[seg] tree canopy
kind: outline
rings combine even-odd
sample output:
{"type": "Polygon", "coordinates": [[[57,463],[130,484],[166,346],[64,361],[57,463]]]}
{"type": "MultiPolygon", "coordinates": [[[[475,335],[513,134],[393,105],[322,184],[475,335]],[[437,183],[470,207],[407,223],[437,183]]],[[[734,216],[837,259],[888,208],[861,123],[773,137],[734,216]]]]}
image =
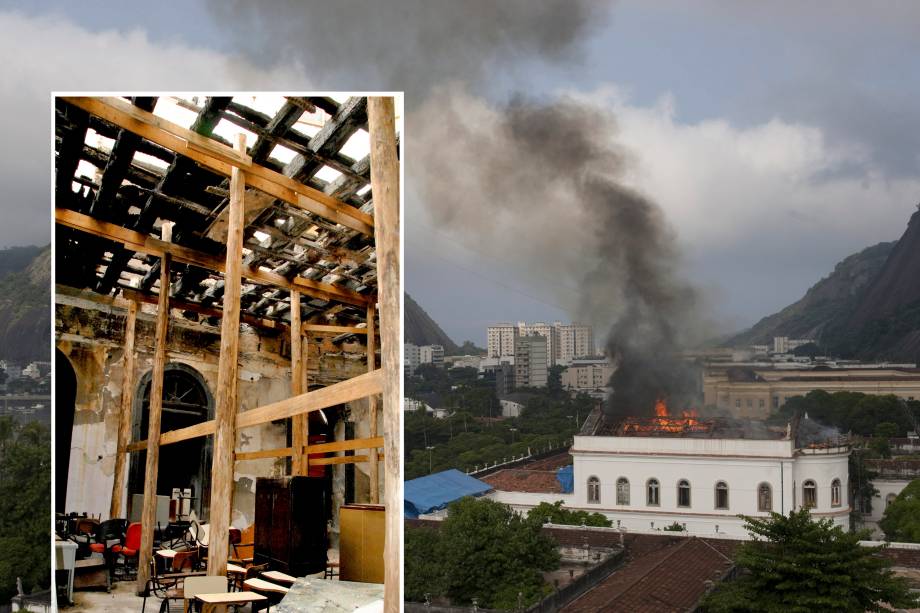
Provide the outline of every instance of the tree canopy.
{"type": "Polygon", "coordinates": [[[427,593],[432,598],[448,598],[453,605],[469,605],[475,597],[480,607],[513,610],[521,604],[528,605],[542,598],[550,588],[543,579],[542,572],[558,569],[560,558],[555,542],[543,534],[540,523],[519,515],[505,505],[491,500],[468,497],[450,504],[448,517],[436,528],[407,526],[405,533],[405,581],[406,597],[413,601],[424,601],[427,593]]]}
{"type": "Polygon", "coordinates": [[[913,414],[916,419],[920,419],[920,401],[904,401],[893,395],[878,395],[853,392],[836,392],[832,393],[822,390],[815,390],[803,396],[789,398],[773,419],[784,424],[798,409],[807,412],[810,418],[828,426],[835,426],[843,432],[850,432],[869,437],[875,435],[878,425],[886,422],[895,425],[894,429],[889,426],[884,426],[882,432],[894,436],[905,436],[907,431],[914,429],[909,414],[913,414]]]}
{"type": "Polygon", "coordinates": [[[563,501],[552,503],[542,502],[528,512],[528,518],[541,524],[549,522],[555,524],[566,525],[602,527],[611,527],[613,522],[605,516],[596,512],[590,513],[583,510],[575,511],[562,508],[563,501]]]}
{"type": "Polygon", "coordinates": [[[47,588],[50,584],[50,548],[49,543],[50,521],[50,432],[47,426],[38,422],[20,424],[9,417],[0,417],[0,602],[8,602],[16,593],[16,578],[21,577],[24,589],[29,592],[47,588]]]}
{"type": "Polygon", "coordinates": [[[858,542],[865,534],[846,532],[830,519],[812,520],[807,509],[791,512],[788,516],[772,513],[769,518],[744,518],[752,540],[741,545],[736,554],[736,562],[740,568],[740,577],[723,584],[703,601],[706,612],[728,612],[813,613],[817,611],[856,612],[889,610],[883,604],[907,608],[920,605],[920,599],[912,595],[905,580],[893,574],[890,561],[878,553],[882,547],[863,547],[858,542]]]}
{"type": "Polygon", "coordinates": [[[879,524],[886,536],[887,540],[894,542],[907,542],[920,543],[920,477],[909,483],[893,501],[887,507],[879,524]]]}

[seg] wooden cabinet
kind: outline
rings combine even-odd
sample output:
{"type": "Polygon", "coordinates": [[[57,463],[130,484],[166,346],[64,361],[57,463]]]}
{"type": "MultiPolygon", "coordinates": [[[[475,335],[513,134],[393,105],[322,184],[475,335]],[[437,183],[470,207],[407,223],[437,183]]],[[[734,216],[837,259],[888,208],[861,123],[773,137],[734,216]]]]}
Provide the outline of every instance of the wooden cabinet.
{"type": "Polygon", "coordinates": [[[323,478],[301,477],[286,477],[282,478],[257,478],[256,484],[254,564],[269,563],[271,569],[298,576],[324,571],[326,566],[327,544],[326,524],[327,496],[327,480],[323,478]]]}
{"type": "Polygon", "coordinates": [[[385,509],[383,505],[351,504],[340,507],[340,579],[346,581],[384,583],[384,578],[385,509]]]}

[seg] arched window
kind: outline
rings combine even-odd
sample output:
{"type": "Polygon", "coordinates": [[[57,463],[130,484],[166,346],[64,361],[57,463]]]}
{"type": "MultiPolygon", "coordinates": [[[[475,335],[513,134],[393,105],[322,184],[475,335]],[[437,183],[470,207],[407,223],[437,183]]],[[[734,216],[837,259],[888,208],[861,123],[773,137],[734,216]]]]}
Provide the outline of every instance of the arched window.
{"type": "Polygon", "coordinates": [[[807,480],[803,482],[803,502],[802,506],[805,508],[813,508],[817,506],[817,488],[815,482],[812,480],[807,480]]]}
{"type": "Polygon", "coordinates": [[[652,506],[656,506],[660,505],[660,488],[659,481],[655,478],[647,480],[647,505],[652,506]]]}
{"type": "Polygon", "coordinates": [[[770,485],[766,483],[761,483],[758,487],[757,491],[758,501],[758,511],[764,512],[768,512],[772,511],[772,490],[770,485]]]}
{"type": "Polygon", "coordinates": [[[588,480],[587,484],[588,486],[588,502],[597,504],[600,503],[600,483],[599,479],[595,476],[591,476],[588,480]]]}
{"type": "Polygon", "coordinates": [[[677,503],[679,507],[691,507],[691,495],[690,497],[691,490],[689,481],[683,479],[678,482],[677,489],[677,503]]]}
{"type": "Polygon", "coordinates": [[[893,493],[889,493],[886,497],[885,504],[886,509],[890,504],[896,500],[897,496],[897,495],[893,493]]]}
{"type": "Polygon", "coordinates": [[[617,478],[616,487],[616,505],[629,505],[630,494],[629,487],[629,481],[624,477],[617,478]]]}
{"type": "Polygon", "coordinates": [[[841,507],[841,483],[840,479],[834,479],[831,484],[831,505],[834,507],[841,507]]]}
{"type": "Polygon", "coordinates": [[[727,483],[723,481],[718,481],[715,486],[715,509],[728,509],[729,507],[728,495],[729,491],[727,483]]]}

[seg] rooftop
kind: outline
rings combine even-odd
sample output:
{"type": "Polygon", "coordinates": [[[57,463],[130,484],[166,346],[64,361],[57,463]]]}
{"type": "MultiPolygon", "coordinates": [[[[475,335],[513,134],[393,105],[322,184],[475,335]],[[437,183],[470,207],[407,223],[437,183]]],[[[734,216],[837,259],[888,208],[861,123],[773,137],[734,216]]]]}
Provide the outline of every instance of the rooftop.
{"type": "Polygon", "coordinates": [[[678,537],[643,535],[627,535],[624,540],[627,559],[621,567],[586,593],[563,608],[565,613],[577,613],[600,610],[629,612],[633,613],[693,610],[711,584],[717,582],[729,572],[733,566],[731,555],[737,545],[735,541],[712,540],[695,537],[678,537]]]}

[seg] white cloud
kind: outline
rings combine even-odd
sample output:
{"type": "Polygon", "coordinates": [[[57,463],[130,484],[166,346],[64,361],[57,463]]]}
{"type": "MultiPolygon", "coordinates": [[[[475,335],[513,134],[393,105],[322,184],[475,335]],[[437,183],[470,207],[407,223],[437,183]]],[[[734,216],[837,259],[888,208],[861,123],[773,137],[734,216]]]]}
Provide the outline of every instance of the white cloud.
{"type": "Polygon", "coordinates": [[[769,242],[796,250],[796,243],[786,243],[784,238],[814,236],[844,244],[843,249],[859,248],[881,240],[891,240],[901,234],[920,190],[920,179],[892,179],[876,167],[863,174],[847,174],[845,169],[871,164],[867,152],[855,146],[830,145],[818,127],[776,120],[741,128],[719,119],[683,124],[675,118],[675,99],[670,95],[652,107],[633,106],[614,88],[579,97],[614,113],[618,131],[610,139],[630,152],[633,161],[624,179],[657,202],[664,209],[687,249],[696,250],[717,242],[721,248],[769,242]],[[792,219],[798,220],[796,228],[789,225],[792,219]]]}
{"type": "Polygon", "coordinates": [[[51,91],[154,91],[287,90],[309,89],[303,70],[294,64],[267,69],[258,67],[241,58],[176,42],[152,42],[143,30],[91,32],[60,17],[31,17],[13,12],[0,12],[0,56],[8,58],[0,72],[0,94],[4,101],[4,113],[0,121],[0,128],[6,137],[4,158],[0,164],[0,211],[5,219],[0,244],[44,243],[50,239],[51,127],[51,91]]]}

